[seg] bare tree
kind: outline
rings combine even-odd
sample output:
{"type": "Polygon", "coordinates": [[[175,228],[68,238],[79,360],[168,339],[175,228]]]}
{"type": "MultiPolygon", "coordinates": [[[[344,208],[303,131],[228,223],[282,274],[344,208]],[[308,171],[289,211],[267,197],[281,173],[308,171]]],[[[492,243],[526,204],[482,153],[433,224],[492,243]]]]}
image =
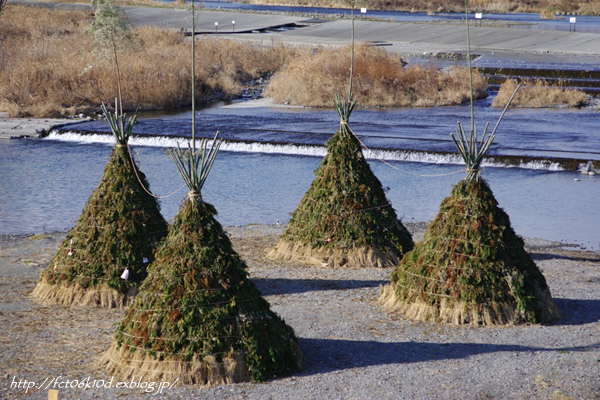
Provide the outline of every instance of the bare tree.
{"type": "Polygon", "coordinates": [[[0,0],[0,14],[1,16],[3,12],[6,5],[8,1],[9,0],[0,0]]]}
{"type": "Polygon", "coordinates": [[[115,4],[113,0],[92,0],[92,5],[96,6],[95,18],[87,32],[92,36],[97,45],[97,50],[100,55],[106,57],[111,57],[115,65],[118,87],[118,93],[120,108],[120,115],[123,116],[123,106],[121,84],[121,79],[118,58],[118,52],[132,48],[134,44],[135,35],[125,13],[119,8],[115,4]]]}

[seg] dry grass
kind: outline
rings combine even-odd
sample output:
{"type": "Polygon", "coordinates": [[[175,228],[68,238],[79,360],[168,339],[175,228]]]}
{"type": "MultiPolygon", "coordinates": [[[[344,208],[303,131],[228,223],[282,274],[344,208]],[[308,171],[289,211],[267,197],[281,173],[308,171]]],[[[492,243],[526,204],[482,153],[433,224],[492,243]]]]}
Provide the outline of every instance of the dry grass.
{"type": "Polygon", "coordinates": [[[543,9],[540,11],[540,15],[541,19],[556,19],[556,10],[553,8],[545,8],[547,9],[543,9]]]}
{"type": "MultiPolygon", "coordinates": [[[[523,86],[520,88],[512,102],[510,107],[526,107],[537,108],[563,106],[576,107],[580,107],[589,104],[589,97],[583,92],[579,90],[565,88],[558,85],[553,85],[541,80],[526,80],[522,82],[523,86]]],[[[519,83],[513,79],[509,79],[502,84],[497,96],[492,103],[492,107],[504,108],[519,83]]]]}
{"type": "Polygon", "coordinates": [[[411,303],[401,302],[396,296],[394,284],[387,284],[381,288],[381,293],[379,298],[379,302],[387,311],[400,313],[412,320],[419,321],[428,321],[455,325],[490,326],[500,326],[513,324],[516,319],[515,314],[517,314],[511,304],[503,303],[493,303],[484,307],[479,304],[472,304],[456,299],[449,300],[443,299],[438,307],[428,304],[425,300],[417,299],[411,303]]]}
{"type": "MultiPolygon", "coordinates": [[[[382,49],[365,44],[356,46],[353,92],[358,96],[360,106],[375,107],[421,107],[459,104],[468,100],[469,96],[468,69],[461,67],[453,67],[446,71],[440,71],[434,65],[427,67],[415,66],[407,68],[403,67],[399,56],[391,54],[382,49]]],[[[331,107],[335,93],[346,93],[349,79],[350,61],[350,51],[348,47],[332,50],[319,50],[314,54],[305,53],[295,59],[274,76],[265,94],[280,103],[319,107],[331,107]]],[[[475,94],[477,98],[486,97],[487,82],[475,71],[474,78],[475,94]]]]}
{"type": "MultiPolygon", "coordinates": [[[[12,18],[4,18],[0,24],[0,74],[4,78],[0,82],[0,109],[16,116],[54,117],[99,109],[101,102],[111,102],[118,91],[113,64],[96,56],[90,39],[84,31],[93,17],[90,12],[45,9],[13,5],[9,5],[6,10],[12,18]]],[[[133,52],[120,54],[119,59],[123,80],[124,104],[126,109],[161,109],[172,108],[191,104],[190,63],[190,42],[186,43],[183,36],[176,31],[145,27],[136,29],[138,44],[133,52]]],[[[257,78],[280,67],[293,52],[283,45],[265,48],[223,39],[202,39],[197,41],[197,97],[200,101],[217,92],[223,93],[226,99],[239,95],[243,81],[257,78]]]]}
{"type": "MultiPolygon", "coordinates": [[[[15,116],[56,117],[98,111],[102,101],[111,104],[118,90],[113,63],[96,55],[92,41],[85,31],[94,16],[90,12],[67,10],[53,10],[9,4],[7,11],[12,18],[3,18],[0,25],[0,110],[15,116]]],[[[243,87],[244,82],[287,67],[270,85],[268,93],[279,101],[312,106],[330,106],[334,94],[346,91],[350,66],[348,49],[320,50],[313,55],[306,50],[294,50],[284,45],[261,46],[224,39],[205,38],[197,40],[197,98],[201,102],[220,92],[225,99],[237,96],[243,87]]],[[[190,45],[178,31],[145,27],[136,29],[137,45],[134,50],[119,56],[123,82],[124,106],[127,110],[140,109],[167,109],[191,105],[191,81],[189,63],[190,45]]],[[[422,67],[402,68],[399,58],[379,49],[358,45],[355,90],[364,106],[430,106],[463,103],[469,95],[465,69],[454,69],[444,72],[422,67]]],[[[478,97],[485,96],[485,81],[476,73],[475,82],[478,97]]]]}
{"type": "Polygon", "coordinates": [[[183,356],[166,354],[162,357],[158,358],[143,349],[125,345],[119,348],[114,340],[109,349],[102,355],[100,363],[105,365],[109,373],[116,375],[125,380],[140,378],[147,382],[167,381],[172,382],[177,381],[183,384],[193,384],[205,387],[251,381],[251,375],[243,355],[238,352],[232,351],[220,362],[213,356],[205,356],[196,355],[190,360],[185,360],[183,356]]]}
{"type": "Polygon", "coordinates": [[[362,247],[357,247],[347,250],[332,249],[325,247],[316,248],[308,244],[300,242],[290,242],[282,239],[272,250],[270,250],[267,257],[272,260],[280,260],[288,262],[294,262],[328,268],[382,268],[393,267],[398,263],[399,259],[397,252],[390,251],[384,252],[377,249],[362,247]]]}
{"type": "Polygon", "coordinates": [[[105,284],[92,289],[86,289],[77,284],[73,285],[68,284],[58,285],[49,284],[43,277],[38,283],[32,293],[32,296],[37,302],[48,305],[56,305],[84,307],[121,308],[127,307],[137,293],[137,289],[133,289],[126,295],[121,293],[105,284]]]}

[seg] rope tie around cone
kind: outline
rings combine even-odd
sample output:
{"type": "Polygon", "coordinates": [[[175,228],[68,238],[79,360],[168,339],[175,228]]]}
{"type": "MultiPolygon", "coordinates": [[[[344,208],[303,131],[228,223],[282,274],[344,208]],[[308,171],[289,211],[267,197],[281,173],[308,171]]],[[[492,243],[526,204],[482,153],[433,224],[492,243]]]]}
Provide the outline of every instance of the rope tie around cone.
{"type": "Polygon", "coordinates": [[[127,144],[127,151],[129,155],[130,160],[135,173],[135,175],[139,183],[145,192],[149,195],[155,198],[159,199],[163,199],[168,198],[176,194],[177,193],[186,186],[185,183],[180,187],[173,192],[166,195],[156,195],[149,191],[145,186],[140,178],[138,174],[137,168],[131,152],[131,150],[128,143],[127,144]]]}
{"type": "MultiPolygon", "coordinates": [[[[209,324],[209,323],[221,321],[236,320],[237,320],[238,316],[233,316],[231,317],[220,318],[208,319],[202,319],[201,321],[197,321],[197,323],[209,324]]],[[[139,324],[137,325],[144,323],[140,320],[134,320],[130,319],[129,322],[135,323],[139,324]]],[[[145,310],[140,310],[138,311],[142,312],[145,310]]],[[[134,311],[133,309],[130,311],[134,311]]]]}
{"type": "MultiPolygon", "coordinates": [[[[146,336],[148,337],[132,335],[122,331],[122,334],[128,337],[135,339],[144,339],[150,341],[150,340],[171,341],[177,341],[182,339],[180,337],[174,338],[162,336],[146,336]]],[[[209,337],[198,337],[190,336],[186,337],[186,341],[196,342],[201,341],[217,339],[241,338],[241,335],[237,335],[233,336],[234,335],[220,336],[212,335],[209,337]]],[[[200,355],[223,354],[227,354],[226,353],[214,353],[202,354],[200,355]]],[[[175,352],[170,354],[176,354],[175,352]]]]}
{"type": "MultiPolygon", "coordinates": [[[[461,267],[455,264],[451,265],[447,265],[443,267],[446,268],[444,269],[451,268],[454,270],[471,271],[469,272],[477,271],[487,272],[487,269],[475,267],[461,267]]],[[[428,267],[434,269],[434,268],[438,268],[441,266],[438,264],[432,264],[424,263],[422,264],[424,267],[428,267]]],[[[429,279],[427,276],[418,274],[414,276],[419,276],[425,278],[425,279],[429,279]]],[[[407,271],[408,270],[404,270],[401,272],[398,273],[401,274],[407,271]]]]}
{"type": "MultiPolygon", "coordinates": [[[[172,373],[172,371],[163,371],[152,369],[143,369],[129,364],[136,363],[144,364],[146,360],[125,359],[118,351],[117,353],[120,357],[122,361],[126,361],[129,365],[125,365],[117,362],[120,367],[134,369],[138,371],[157,373],[172,373]]],[[[185,360],[160,360],[161,363],[196,363],[196,361],[192,360],[191,361],[185,360]]],[[[210,361],[210,365],[230,365],[230,363],[220,362],[214,361],[210,361]]],[[[122,343],[121,346],[134,347],[125,343],[122,343]]],[[[235,351],[239,354],[244,355],[247,353],[240,351],[235,351]]],[[[212,353],[215,354],[228,354],[231,352],[223,352],[221,353],[212,353]]],[[[152,350],[146,350],[147,352],[152,353],[152,350]]],[[[212,355],[211,353],[207,355],[212,355]]]]}
{"type": "MultiPolygon", "coordinates": [[[[89,275],[85,275],[81,274],[73,275],[69,274],[69,277],[74,277],[72,278],[80,277],[87,278],[94,281],[112,281],[117,277],[110,279],[112,278],[94,277],[90,277],[89,275]]],[[[51,270],[50,273],[56,275],[63,274],[66,272],[61,272],[59,266],[59,270],[51,270]]]]}
{"type": "MultiPolygon", "coordinates": [[[[460,299],[451,297],[451,296],[428,292],[424,292],[420,290],[414,289],[404,285],[396,284],[394,285],[399,286],[405,288],[414,292],[417,292],[439,297],[451,299],[457,301],[465,301],[460,299]]],[[[493,314],[511,317],[515,314],[511,313],[507,313],[495,310],[493,314]]],[[[425,306],[437,312],[437,307],[433,305],[420,304],[420,306],[425,306]]],[[[483,303],[478,303],[478,305],[492,307],[496,304],[492,303],[485,302],[483,303]]]]}
{"type": "MultiPolygon", "coordinates": [[[[309,213],[312,215],[319,214],[317,215],[337,216],[341,216],[348,215],[365,211],[373,210],[375,209],[388,207],[392,207],[391,203],[387,203],[385,204],[379,205],[366,207],[348,211],[340,214],[324,213],[319,213],[313,212],[309,213]]],[[[328,202],[320,201],[315,199],[311,197],[312,198],[307,198],[307,200],[320,204],[329,204],[328,202]]],[[[304,214],[306,213],[299,212],[299,214],[304,214]]]]}
{"type": "MultiPolygon", "coordinates": [[[[88,224],[86,225],[79,225],[86,228],[89,228],[105,230],[115,229],[109,226],[92,224],[88,224]]],[[[145,231],[145,233],[151,235],[157,233],[167,233],[168,231],[169,230],[160,229],[162,230],[152,231],[145,231]]],[[[147,241],[130,241],[127,243],[134,244],[146,244],[149,242],[147,241]]],[[[79,240],[76,236],[74,239],[78,239],[79,240]]],[[[72,250],[76,250],[75,248],[72,250]]]]}
{"type": "MultiPolygon", "coordinates": [[[[185,356],[189,354],[186,352],[172,352],[156,350],[140,347],[125,343],[122,343],[121,346],[125,346],[131,348],[151,354],[156,353],[172,355],[181,355],[185,356]]],[[[225,352],[199,353],[194,353],[195,356],[199,356],[203,357],[228,354],[231,352],[227,351],[225,352]]],[[[231,336],[227,337],[223,336],[218,338],[241,338],[241,336],[231,336]]],[[[130,335],[126,335],[133,338],[144,338],[142,337],[135,337],[130,335]]],[[[177,361],[178,362],[191,362],[189,361],[177,361]]],[[[210,337],[205,339],[211,339],[210,337]]],[[[176,362],[174,360],[170,362],[176,362]]],[[[176,340],[175,338],[171,340],[176,340]]]]}
{"type": "Polygon", "coordinates": [[[115,99],[115,109],[114,114],[108,111],[104,103],[101,106],[103,113],[109,124],[112,133],[116,140],[116,148],[125,148],[128,152],[131,163],[137,179],[144,191],[151,196],[157,198],[166,198],[171,196],[180,191],[183,186],[171,194],[164,196],[156,196],[147,189],[139,176],[136,164],[135,165],[129,144],[129,140],[132,134],[133,128],[137,121],[137,112],[125,122],[126,116],[122,114],[120,116],[117,111],[119,107],[118,99],[115,99]]]}
{"type": "Polygon", "coordinates": [[[448,176],[463,172],[466,170],[462,169],[454,172],[443,174],[419,174],[408,171],[395,166],[390,163],[384,159],[380,157],[372,150],[355,134],[350,129],[350,133],[358,140],[362,147],[363,147],[375,158],[386,165],[394,169],[402,172],[407,174],[419,177],[441,177],[448,176]]]}
{"type": "Polygon", "coordinates": [[[210,306],[230,304],[235,304],[247,302],[251,302],[262,298],[262,296],[257,296],[257,297],[246,299],[237,299],[239,300],[232,299],[225,301],[197,304],[187,305],[179,307],[170,308],[148,309],[142,309],[136,310],[142,312],[151,312],[170,311],[181,310],[191,308],[195,308],[201,306],[210,306]]]}
{"type": "MultiPolygon", "coordinates": [[[[458,240],[462,243],[467,243],[473,246],[482,247],[487,247],[496,248],[500,247],[504,249],[516,249],[516,247],[512,246],[507,246],[501,243],[495,244],[485,244],[467,240],[467,239],[456,238],[452,239],[443,238],[441,243],[447,244],[451,243],[452,240],[458,240]]],[[[433,240],[430,238],[426,238],[422,241],[424,242],[433,240]]]]}

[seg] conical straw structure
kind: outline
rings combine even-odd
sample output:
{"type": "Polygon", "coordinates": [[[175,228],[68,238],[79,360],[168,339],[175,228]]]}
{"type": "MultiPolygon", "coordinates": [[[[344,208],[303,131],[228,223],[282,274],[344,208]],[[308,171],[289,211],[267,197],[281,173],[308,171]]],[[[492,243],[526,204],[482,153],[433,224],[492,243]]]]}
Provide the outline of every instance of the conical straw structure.
{"type": "Polygon", "coordinates": [[[410,234],[398,219],[395,211],[387,199],[381,183],[373,173],[362,152],[361,143],[349,127],[349,119],[357,103],[356,96],[352,93],[354,60],[354,1],[352,1],[352,37],[350,75],[347,99],[336,93],[333,104],[340,118],[340,124],[337,132],[327,143],[327,152],[315,174],[315,178],[293,214],[288,227],[276,247],[269,254],[269,258],[286,260],[331,267],[351,267],[355,268],[384,267],[395,265],[414,244],[410,234]]]}
{"type": "MultiPolygon", "coordinates": [[[[496,131],[510,103],[505,108],[492,132],[488,135],[489,123],[484,128],[482,138],[478,141],[476,125],[474,121],[473,104],[471,99],[471,127],[468,135],[459,121],[456,136],[451,136],[467,167],[467,176],[453,187],[452,194],[441,203],[439,212],[427,229],[422,240],[399,263],[392,274],[391,283],[383,288],[379,301],[388,309],[399,312],[412,320],[441,322],[459,325],[501,325],[525,323],[548,323],[560,317],[560,312],[554,303],[544,276],[524,248],[524,242],[512,229],[508,215],[500,208],[491,190],[479,174],[480,165],[495,137],[496,131]]],[[[468,34],[467,0],[465,1],[465,12],[467,16],[467,38],[468,34]]]]}

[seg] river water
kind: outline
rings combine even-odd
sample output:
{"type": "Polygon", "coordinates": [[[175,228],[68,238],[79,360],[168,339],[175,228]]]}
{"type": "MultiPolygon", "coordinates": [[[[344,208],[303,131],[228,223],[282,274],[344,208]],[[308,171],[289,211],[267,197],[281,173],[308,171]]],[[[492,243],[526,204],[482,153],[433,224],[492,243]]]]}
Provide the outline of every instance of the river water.
{"type": "MultiPolygon", "coordinates": [[[[600,175],[592,177],[576,171],[565,171],[555,157],[559,156],[584,163],[589,159],[600,160],[600,119],[594,110],[510,110],[498,131],[494,153],[508,155],[490,162],[483,172],[502,207],[507,211],[518,234],[577,244],[590,249],[600,249],[600,175]],[[534,161],[521,160],[522,154],[538,156],[534,161]]],[[[250,108],[224,107],[218,106],[198,112],[198,129],[201,136],[212,136],[218,128],[227,140],[203,191],[205,199],[216,206],[223,225],[269,224],[285,223],[308,188],[325,150],[322,144],[336,130],[339,119],[334,112],[325,110],[258,107],[250,108]]],[[[113,140],[104,121],[75,125],[76,129],[57,132],[42,140],[20,139],[0,142],[0,234],[34,233],[69,229],[74,225],[87,199],[98,183],[110,154],[113,140]]],[[[372,168],[384,186],[389,188],[387,194],[398,214],[405,221],[430,221],[437,213],[440,202],[450,194],[452,186],[464,176],[464,169],[455,155],[444,153],[453,149],[448,134],[453,131],[457,120],[468,123],[468,107],[443,107],[439,108],[390,110],[356,110],[351,120],[351,126],[367,146],[380,148],[369,155],[372,168]],[[382,163],[377,157],[385,158],[387,163],[382,163]]],[[[185,195],[182,179],[166,151],[189,133],[190,111],[175,115],[141,119],[135,132],[149,135],[132,139],[132,148],[139,166],[147,174],[153,193],[166,197],[160,200],[163,215],[171,221],[185,195]]],[[[479,124],[489,119],[494,124],[499,111],[490,108],[486,102],[479,102],[476,111],[479,124]]]]}
{"type": "MultiPolygon", "coordinates": [[[[600,16],[566,16],[551,20],[541,19],[540,13],[522,13],[500,14],[483,13],[482,20],[506,21],[520,28],[567,31],[574,30],[582,32],[600,33],[600,16]],[[574,25],[570,23],[570,18],[576,18],[574,25]]],[[[221,1],[205,1],[200,3],[207,9],[235,9],[253,11],[309,13],[324,15],[350,15],[350,9],[339,8],[306,7],[284,6],[277,6],[221,1]]],[[[365,15],[369,17],[408,22],[422,22],[464,20],[464,13],[436,13],[430,14],[422,12],[380,11],[367,9],[365,15]]],[[[361,17],[360,8],[356,8],[355,13],[359,19],[361,17]]],[[[475,13],[470,13],[469,18],[475,21],[475,13]]]]}

